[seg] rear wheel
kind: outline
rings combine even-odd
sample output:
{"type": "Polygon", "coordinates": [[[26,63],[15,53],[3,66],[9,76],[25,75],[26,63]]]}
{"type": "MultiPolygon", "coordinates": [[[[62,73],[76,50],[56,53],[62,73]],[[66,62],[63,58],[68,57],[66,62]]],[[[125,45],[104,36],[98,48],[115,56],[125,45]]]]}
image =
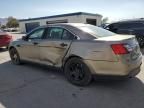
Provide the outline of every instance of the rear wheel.
{"type": "Polygon", "coordinates": [[[92,76],[90,71],[87,65],[84,63],[82,59],[77,58],[73,58],[71,59],[66,62],[64,70],[66,78],[67,78],[70,83],[71,81],[71,83],[79,86],[83,86],[87,85],[91,82],[92,76]]]}
{"type": "Polygon", "coordinates": [[[9,51],[11,60],[13,64],[20,65],[21,63],[19,55],[16,49],[15,48],[11,48],[9,51]]]}

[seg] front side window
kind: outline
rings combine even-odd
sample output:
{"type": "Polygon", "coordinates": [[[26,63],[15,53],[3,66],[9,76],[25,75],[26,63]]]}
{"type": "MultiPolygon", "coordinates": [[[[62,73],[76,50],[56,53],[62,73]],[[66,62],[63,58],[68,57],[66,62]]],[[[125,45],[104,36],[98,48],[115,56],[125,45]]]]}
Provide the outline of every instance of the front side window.
{"type": "Polygon", "coordinates": [[[44,28],[39,28],[41,29],[38,29],[33,32],[29,35],[29,39],[41,39],[44,33],[45,28],[44,30],[44,28]]]}
{"type": "Polygon", "coordinates": [[[117,33],[118,28],[119,30],[118,24],[111,24],[110,26],[109,24],[109,29],[107,30],[113,31],[111,32],[117,33]]]}

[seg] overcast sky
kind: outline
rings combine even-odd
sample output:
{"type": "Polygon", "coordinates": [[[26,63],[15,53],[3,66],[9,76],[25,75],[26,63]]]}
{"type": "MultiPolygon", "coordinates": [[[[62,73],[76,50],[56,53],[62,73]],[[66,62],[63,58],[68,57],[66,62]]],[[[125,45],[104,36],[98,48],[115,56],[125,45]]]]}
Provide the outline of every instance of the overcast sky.
{"type": "Polygon", "coordinates": [[[29,18],[45,16],[55,15],[67,13],[78,12],[82,12],[97,13],[102,15],[105,17],[109,17],[110,21],[124,19],[136,18],[140,18],[144,17],[144,0],[2,0],[4,1],[0,1],[0,18],[3,17],[13,16],[20,19],[23,18],[29,18]]]}

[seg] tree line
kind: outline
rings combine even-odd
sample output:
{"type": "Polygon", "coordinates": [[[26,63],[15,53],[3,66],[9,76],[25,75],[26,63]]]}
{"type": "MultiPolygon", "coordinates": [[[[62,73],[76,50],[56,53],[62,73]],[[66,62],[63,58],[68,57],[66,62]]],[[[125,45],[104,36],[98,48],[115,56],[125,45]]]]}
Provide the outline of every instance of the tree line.
{"type": "Polygon", "coordinates": [[[9,28],[15,28],[19,27],[19,23],[17,19],[11,16],[12,17],[8,17],[7,20],[7,21],[6,25],[1,25],[1,24],[0,22],[0,26],[2,29],[9,28]]]}

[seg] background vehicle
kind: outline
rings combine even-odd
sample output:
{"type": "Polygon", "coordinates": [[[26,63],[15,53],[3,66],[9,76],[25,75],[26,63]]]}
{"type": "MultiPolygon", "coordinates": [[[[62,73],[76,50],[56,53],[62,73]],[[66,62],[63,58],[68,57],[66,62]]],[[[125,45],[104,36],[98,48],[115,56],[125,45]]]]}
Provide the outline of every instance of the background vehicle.
{"type": "Polygon", "coordinates": [[[118,34],[122,34],[135,35],[138,41],[140,46],[143,47],[144,45],[144,19],[138,19],[134,20],[129,20],[117,22],[111,24],[104,28],[118,34]]]}
{"type": "Polygon", "coordinates": [[[9,32],[15,32],[19,31],[19,28],[7,28],[6,30],[9,32]]]}
{"type": "Polygon", "coordinates": [[[127,76],[134,76],[140,72],[140,68],[142,61],[142,55],[140,51],[139,46],[134,36],[130,36],[126,35],[126,36],[119,35],[98,27],[88,24],[68,23],[66,24],[57,24],[40,27],[34,30],[28,34],[20,40],[15,41],[10,44],[9,51],[11,59],[14,64],[21,64],[22,60],[34,62],[63,68],[66,76],[69,81],[74,84],[79,85],[86,85],[92,80],[92,75],[127,76]]]}
{"type": "Polygon", "coordinates": [[[0,32],[0,47],[6,47],[7,48],[9,44],[12,40],[12,36],[11,35],[7,33],[2,31],[1,29],[0,32]]]}
{"type": "Polygon", "coordinates": [[[105,23],[103,24],[102,24],[99,26],[98,27],[106,28],[109,24],[110,23],[105,23]]]}

